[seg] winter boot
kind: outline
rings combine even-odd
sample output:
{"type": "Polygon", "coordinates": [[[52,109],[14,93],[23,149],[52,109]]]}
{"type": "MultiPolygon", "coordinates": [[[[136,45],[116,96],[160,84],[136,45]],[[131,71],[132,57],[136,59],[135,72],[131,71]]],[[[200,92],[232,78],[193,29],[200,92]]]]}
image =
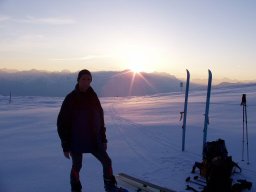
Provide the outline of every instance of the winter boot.
{"type": "Polygon", "coordinates": [[[71,181],[71,192],[81,192],[82,186],[80,181],[71,181]]]}
{"type": "Polygon", "coordinates": [[[113,176],[110,178],[104,178],[104,183],[105,191],[108,192],[128,192],[127,190],[120,187],[117,187],[117,183],[115,177],[113,176]]]}
{"type": "Polygon", "coordinates": [[[73,169],[72,168],[70,176],[71,192],[81,192],[82,187],[79,177],[79,173],[73,169]]]}

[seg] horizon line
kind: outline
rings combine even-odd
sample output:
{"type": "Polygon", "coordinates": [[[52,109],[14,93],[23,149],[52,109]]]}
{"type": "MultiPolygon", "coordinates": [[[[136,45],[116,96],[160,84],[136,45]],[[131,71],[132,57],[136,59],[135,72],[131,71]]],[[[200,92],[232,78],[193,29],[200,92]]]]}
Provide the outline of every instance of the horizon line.
{"type": "MultiPolygon", "coordinates": [[[[72,71],[68,69],[63,69],[58,71],[54,70],[37,69],[35,68],[19,70],[20,69],[6,68],[0,68],[0,72],[11,73],[27,72],[31,72],[36,71],[34,72],[51,73],[65,73],[74,74],[79,72],[81,70],[73,71],[72,71]]],[[[233,79],[225,77],[221,77],[223,78],[216,78],[212,79],[216,82],[213,84],[228,83],[255,83],[256,81],[256,79],[247,80],[243,80],[233,79]]],[[[180,80],[185,80],[185,75],[183,79],[183,77],[178,77],[173,74],[166,72],[161,72],[157,71],[149,72],[142,71],[138,73],[147,74],[166,74],[174,77],[180,80]]],[[[89,70],[93,73],[110,72],[117,72],[131,71],[132,73],[136,73],[129,69],[125,69],[121,70],[121,69],[119,70],[89,70]]],[[[193,81],[195,81],[200,84],[204,84],[204,83],[200,81],[204,81],[208,78],[193,78],[192,76],[193,81]]]]}

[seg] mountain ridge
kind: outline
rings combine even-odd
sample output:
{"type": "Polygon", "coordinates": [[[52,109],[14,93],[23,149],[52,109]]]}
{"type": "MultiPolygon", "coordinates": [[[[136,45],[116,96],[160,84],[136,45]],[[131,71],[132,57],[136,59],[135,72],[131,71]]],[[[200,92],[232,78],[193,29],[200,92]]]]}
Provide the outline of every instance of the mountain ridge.
{"type": "MultiPolygon", "coordinates": [[[[176,91],[181,91],[180,83],[182,80],[178,79],[174,76],[166,73],[135,73],[129,70],[125,70],[123,71],[108,71],[92,72],[93,77],[92,86],[98,95],[103,97],[122,96],[139,96],[176,91]]],[[[70,72],[66,71],[60,72],[50,72],[37,70],[33,69],[28,71],[6,70],[0,69],[0,94],[8,96],[11,91],[12,95],[23,96],[64,96],[74,89],[76,84],[77,72],[70,72]]]]}
{"type": "MultiPolygon", "coordinates": [[[[145,72],[135,73],[130,70],[124,70],[122,71],[102,71],[92,72],[93,79],[92,86],[96,92],[100,97],[113,97],[138,96],[151,95],[159,93],[177,92],[184,91],[185,87],[185,80],[176,78],[175,76],[164,72],[157,72],[147,73],[145,72]]],[[[73,90],[76,84],[77,72],[72,72],[65,70],[58,72],[52,72],[33,69],[26,71],[11,70],[5,69],[0,69],[0,95],[9,95],[11,91],[13,96],[42,96],[63,97],[73,90]]],[[[231,83],[226,82],[216,85],[218,87],[248,84],[249,85],[255,83],[231,83]]],[[[201,88],[206,87],[204,85],[191,82],[190,89],[201,88]]]]}

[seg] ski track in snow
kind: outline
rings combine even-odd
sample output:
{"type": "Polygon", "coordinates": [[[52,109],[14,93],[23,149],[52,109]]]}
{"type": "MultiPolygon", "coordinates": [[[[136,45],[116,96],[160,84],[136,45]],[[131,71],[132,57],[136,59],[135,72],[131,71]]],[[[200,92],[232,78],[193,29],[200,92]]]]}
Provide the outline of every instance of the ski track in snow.
{"type": "Polygon", "coordinates": [[[176,140],[170,140],[170,134],[172,134],[169,128],[164,127],[162,132],[159,131],[160,127],[152,127],[139,124],[132,121],[128,119],[120,113],[121,109],[118,109],[123,105],[122,101],[118,101],[113,103],[109,108],[108,114],[111,116],[112,128],[117,129],[119,133],[119,135],[127,146],[122,149],[125,151],[130,150],[136,155],[136,159],[133,160],[142,167],[139,170],[135,169],[131,169],[136,171],[127,170],[127,172],[133,175],[144,179],[152,182],[156,182],[166,187],[172,188],[172,186],[167,186],[165,182],[170,183],[170,178],[175,177],[176,174],[180,175],[180,172],[186,173],[191,169],[191,165],[195,162],[191,159],[199,158],[200,156],[194,153],[187,153],[185,156],[180,150],[180,146],[178,145],[176,140]],[[164,180],[162,176],[160,180],[154,176],[159,174],[166,175],[164,180]],[[128,133],[129,137],[125,137],[128,131],[134,131],[134,136],[130,133],[128,133]],[[148,165],[143,170],[144,165],[148,165]],[[170,132],[167,135],[165,131],[170,132]],[[150,143],[150,146],[147,144],[150,143]]]}

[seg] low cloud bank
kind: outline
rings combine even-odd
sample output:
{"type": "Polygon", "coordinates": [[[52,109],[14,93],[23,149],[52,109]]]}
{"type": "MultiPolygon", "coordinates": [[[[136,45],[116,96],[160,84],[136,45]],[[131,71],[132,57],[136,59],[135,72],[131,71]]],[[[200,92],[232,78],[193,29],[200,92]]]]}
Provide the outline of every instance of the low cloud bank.
{"type": "MultiPolygon", "coordinates": [[[[127,96],[137,96],[150,95],[158,93],[164,93],[185,90],[185,82],[171,75],[164,73],[141,73],[135,74],[128,70],[119,72],[115,71],[93,72],[93,79],[92,86],[100,97],[109,97],[116,96],[120,97],[127,96]],[[183,82],[183,87],[181,87],[181,82],[183,82]]],[[[77,73],[65,72],[47,72],[35,70],[25,71],[12,71],[0,70],[0,95],[9,95],[11,93],[16,96],[38,96],[63,97],[72,90],[73,90],[76,83],[76,79],[77,73]]],[[[199,85],[191,84],[191,87],[199,87],[199,85]]]]}

